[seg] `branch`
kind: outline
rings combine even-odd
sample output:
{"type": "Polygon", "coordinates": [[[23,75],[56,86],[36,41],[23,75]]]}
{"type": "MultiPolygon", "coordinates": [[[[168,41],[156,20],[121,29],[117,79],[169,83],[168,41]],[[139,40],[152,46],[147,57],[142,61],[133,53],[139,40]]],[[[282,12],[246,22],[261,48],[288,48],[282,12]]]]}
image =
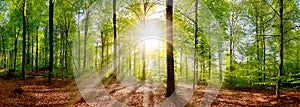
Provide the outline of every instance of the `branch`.
{"type": "Polygon", "coordinates": [[[266,1],[264,2],[269,5],[269,8],[270,6],[272,10],[279,16],[280,15],[278,11],[270,4],[266,1]]]}
{"type": "Polygon", "coordinates": [[[300,25],[293,27],[288,30],[285,32],[283,33],[285,34],[292,30],[294,30],[299,27],[300,27],[300,25]]]}
{"type": "Polygon", "coordinates": [[[176,12],[183,16],[187,18],[187,19],[191,21],[195,24],[196,22],[191,18],[179,10],[177,8],[178,12],[176,12]]]}
{"type": "Polygon", "coordinates": [[[153,3],[152,3],[146,11],[146,13],[148,13],[152,7],[153,7],[158,4],[159,4],[159,1],[161,0],[157,0],[153,3]]]}
{"type": "Polygon", "coordinates": [[[141,20],[139,14],[133,9],[129,7],[125,8],[128,9],[134,13],[137,17],[140,21],[141,20]]]}
{"type": "Polygon", "coordinates": [[[277,37],[281,35],[255,35],[258,36],[266,36],[273,37],[277,37]]]}
{"type": "Polygon", "coordinates": [[[290,39],[285,41],[284,43],[287,43],[294,40],[300,40],[300,37],[294,37],[296,38],[292,38],[290,39]]]}

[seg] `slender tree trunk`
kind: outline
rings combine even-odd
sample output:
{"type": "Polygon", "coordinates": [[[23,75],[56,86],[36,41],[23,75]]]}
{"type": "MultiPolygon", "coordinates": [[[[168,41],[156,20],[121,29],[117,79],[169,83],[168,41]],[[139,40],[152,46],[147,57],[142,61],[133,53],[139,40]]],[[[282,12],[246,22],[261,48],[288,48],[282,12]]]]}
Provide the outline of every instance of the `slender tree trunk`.
{"type": "Polygon", "coordinates": [[[106,58],[107,56],[106,61],[106,67],[109,68],[109,46],[108,42],[109,44],[108,37],[104,38],[106,39],[106,58]]]}
{"type": "Polygon", "coordinates": [[[25,80],[26,78],[26,0],[23,0],[23,43],[22,58],[22,79],[25,80]]]}
{"type": "Polygon", "coordinates": [[[167,0],[166,3],[167,6],[166,9],[167,29],[167,47],[167,65],[167,82],[166,97],[170,97],[174,92],[175,94],[175,86],[174,67],[173,44],[173,12],[173,0],[167,0]]]}
{"type": "Polygon", "coordinates": [[[38,72],[39,66],[38,68],[39,58],[38,60],[39,56],[39,42],[38,35],[39,37],[38,33],[39,27],[37,27],[36,31],[37,29],[36,42],[36,59],[35,64],[36,72],[38,72]]]}
{"type": "MultiPolygon", "coordinates": [[[[48,58],[49,50],[47,49],[50,49],[46,46],[44,49],[43,56],[44,56],[43,60],[43,64],[44,68],[48,68],[50,66],[47,65],[47,61],[50,60],[46,58],[48,58]]],[[[49,44],[49,40],[48,42],[49,38],[48,32],[49,34],[48,29],[49,29],[48,26],[50,25],[47,25],[45,29],[45,31],[44,36],[45,34],[44,40],[45,38],[44,45],[48,44],[47,45],[49,44]]]]}
{"type": "MultiPolygon", "coordinates": [[[[17,57],[17,53],[18,49],[17,51],[18,43],[18,37],[17,33],[16,33],[15,38],[15,41],[14,44],[15,42],[14,47],[15,52],[14,55],[14,73],[16,73],[16,69],[17,57]]],[[[15,30],[15,32],[18,32],[16,30],[15,30]]]]}
{"type": "Polygon", "coordinates": [[[299,41],[297,45],[298,45],[297,53],[296,57],[297,55],[297,63],[296,68],[299,73],[300,71],[300,56],[299,58],[300,54],[300,42],[299,41]]]}
{"type": "Polygon", "coordinates": [[[32,24],[27,23],[30,22],[28,20],[28,18],[26,18],[26,23],[27,21],[26,25],[27,35],[26,34],[27,38],[27,46],[26,50],[27,48],[26,55],[26,64],[27,68],[26,66],[27,70],[30,70],[30,68],[28,68],[30,63],[31,58],[30,57],[30,31],[31,27],[30,29],[31,25],[32,24]]]}
{"type": "Polygon", "coordinates": [[[261,82],[261,73],[260,69],[261,71],[260,64],[261,64],[260,57],[261,57],[260,54],[259,37],[260,33],[259,30],[258,26],[259,28],[258,12],[257,5],[255,8],[256,13],[255,20],[255,24],[256,28],[255,26],[256,38],[256,53],[257,57],[256,55],[258,63],[256,66],[257,66],[257,67],[259,79],[259,82],[261,82]]]}
{"type": "MultiPolygon", "coordinates": [[[[266,42],[265,44],[266,39],[264,35],[263,38],[263,81],[265,81],[266,77],[266,72],[265,74],[266,70],[266,42]]],[[[265,31],[263,29],[263,35],[265,31]]]]}
{"type": "Polygon", "coordinates": [[[233,46],[234,44],[234,39],[233,35],[234,31],[233,32],[234,28],[234,20],[233,22],[234,18],[234,4],[235,4],[233,0],[232,2],[232,8],[231,19],[230,32],[230,36],[229,41],[230,39],[229,43],[230,41],[230,48],[229,46],[230,50],[229,48],[230,51],[229,58],[230,56],[229,61],[230,59],[229,64],[230,64],[229,67],[229,72],[230,70],[229,76],[230,74],[229,79],[229,81],[228,81],[230,85],[232,83],[233,71],[234,71],[233,62],[234,59],[233,58],[234,54],[233,56],[234,52],[233,46]]]}
{"type": "Polygon", "coordinates": [[[78,22],[77,26],[78,38],[78,48],[79,46],[78,51],[78,58],[79,56],[78,61],[78,69],[81,70],[80,67],[81,69],[81,46],[80,33],[80,21],[79,20],[80,16],[79,15],[81,14],[78,13],[78,20],[77,18],[78,22]]]}
{"type": "Polygon", "coordinates": [[[70,24],[70,20],[69,22],[65,16],[65,22],[68,23],[66,29],[67,27],[65,34],[66,34],[66,38],[65,51],[65,68],[67,73],[69,70],[69,65],[68,67],[69,63],[69,52],[68,52],[70,48],[69,41],[69,34],[70,24]]]}
{"type": "Polygon", "coordinates": [[[53,51],[53,18],[54,8],[54,4],[53,0],[49,0],[49,30],[50,28],[49,33],[49,37],[50,53],[50,59],[49,63],[50,62],[49,66],[48,81],[49,82],[51,83],[52,82],[52,78],[53,74],[52,75],[53,69],[53,56],[54,58],[53,51]]]}
{"type": "Polygon", "coordinates": [[[142,80],[145,81],[146,77],[145,78],[146,74],[146,65],[145,52],[145,47],[146,49],[145,44],[145,40],[143,43],[142,57],[142,80]]]}
{"type": "Polygon", "coordinates": [[[129,50],[129,55],[128,58],[129,58],[128,61],[129,71],[130,77],[132,73],[131,62],[131,48],[129,48],[128,52],[129,50]]]}
{"type": "Polygon", "coordinates": [[[283,59],[283,49],[284,47],[283,38],[284,40],[283,35],[284,37],[283,30],[283,0],[279,0],[280,8],[280,13],[279,11],[280,19],[280,60],[279,69],[278,76],[278,80],[276,84],[276,98],[280,98],[280,91],[281,77],[283,69],[283,62],[284,64],[283,59]]]}
{"type": "Polygon", "coordinates": [[[114,55],[113,58],[114,56],[113,61],[114,77],[118,76],[117,75],[117,36],[116,21],[116,0],[113,0],[113,24],[114,38],[114,55]]]}
{"type": "Polygon", "coordinates": [[[30,63],[31,67],[31,71],[34,71],[35,70],[33,66],[34,66],[34,38],[35,37],[31,36],[31,59],[32,57],[31,61],[31,65],[30,63]]]}
{"type": "Polygon", "coordinates": [[[102,41],[101,46],[101,62],[100,66],[102,70],[104,63],[103,65],[104,61],[104,48],[106,43],[105,42],[106,37],[104,37],[104,34],[102,30],[101,33],[101,43],[102,41]]]}
{"type": "Polygon", "coordinates": [[[300,54],[300,42],[298,42],[297,56],[297,63],[296,68],[299,73],[300,71],[300,56],[299,58],[300,54]]]}
{"type": "Polygon", "coordinates": [[[185,69],[186,73],[186,80],[188,80],[188,58],[189,57],[185,56],[185,61],[186,63],[185,68],[186,70],[185,69]]]}
{"type": "MultiPolygon", "coordinates": [[[[3,51],[4,53],[3,53],[3,58],[4,58],[3,60],[4,60],[4,63],[3,64],[5,70],[7,68],[7,55],[6,54],[7,52],[6,52],[6,48],[5,47],[7,46],[7,42],[5,38],[5,41],[3,45],[3,51]]],[[[6,37],[5,37],[6,38],[6,37]]]]}
{"type": "Polygon", "coordinates": [[[86,67],[86,62],[87,64],[86,59],[86,44],[88,32],[89,19],[89,15],[90,13],[89,9],[87,9],[86,14],[85,30],[84,39],[84,56],[83,69],[87,68],[86,67]]]}
{"type": "Polygon", "coordinates": [[[197,55],[198,47],[197,49],[198,42],[197,37],[198,39],[198,12],[197,14],[198,10],[198,0],[196,0],[195,9],[195,34],[194,34],[195,36],[194,41],[195,39],[194,48],[194,80],[193,89],[194,91],[196,86],[194,85],[197,84],[198,80],[198,59],[197,55]]]}
{"type": "Polygon", "coordinates": [[[182,59],[183,56],[182,51],[183,49],[181,47],[180,54],[180,63],[179,61],[180,67],[180,79],[182,79],[183,75],[182,71],[183,65],[182,64],[183,60],[182,62],[183,58],[182,59]]]}
{"type": "MultiPolygon", "coordinates": [[[[221,84],[223,79],[223,75],[222,62],[222,56],[220,51],[218,52],[219,64],[219,80],[221,84]]],[[[219,46],[219,49],[221,49],[221,46],[219,46]]]]}
{"type": "Polygon", "coordinates": [[[98,72],[98,47],[99,47],[97,42],[97,45],[95,47],[95,56],[96,54],[95,63],[95,67],[98,72]]]}
{"type": "Polygon", "coordinates": [[[133,58],[134,62],[134,68],[133,75],[136,76],[136,68],[137,70],[136,65],[136,56],[137,52],[136,54],[136,48],[134,51],[134,60],[133,58]]]}
{"type": "MultiPolygon", "coordinates": [[[[1,62],[3,62],[3,69],[6,69],[4,68],[5,60],[4,62],[5,56],[4,58],[5,54],[4,56],[5,52],[4,53],[5,48],[4,44],[5,44],[4,38],[4,34],[1,34],[1,53],[2,51],[1,55],[3,59],[1,59],[1,62]]],[[[2,65],[1,64],[1,66],[2,66],[2,65]]]]}

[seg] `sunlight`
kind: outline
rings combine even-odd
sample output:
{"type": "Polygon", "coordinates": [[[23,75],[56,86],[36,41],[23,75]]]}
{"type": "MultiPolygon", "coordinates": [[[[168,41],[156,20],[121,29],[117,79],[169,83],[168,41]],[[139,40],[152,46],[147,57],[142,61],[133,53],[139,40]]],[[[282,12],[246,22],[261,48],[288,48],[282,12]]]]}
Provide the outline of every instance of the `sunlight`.
{"type": "Polygon", "coordinates": [[[145,44],[146,50],[154,50],[158,48],[159,48],[159,46],[160,40],[154,38],[158,38],[162,36],[162,30],[158,25],[151,23],[147,23],[146,21],[146,25],[138,31],[138,34],[142,36],[142,38],[148,38],[150,39],[146,39],[144,40],[145,44]]]}
{"type": "Polygon", "coordinates": [[[145,44],[146,50],[150,50],[151,52],[151,50],[155,50],[159,48],[160,46],[159,47],[160,41],[159,40],[153,39],[147,39],[146,41],[145,39],[145,44]]]}

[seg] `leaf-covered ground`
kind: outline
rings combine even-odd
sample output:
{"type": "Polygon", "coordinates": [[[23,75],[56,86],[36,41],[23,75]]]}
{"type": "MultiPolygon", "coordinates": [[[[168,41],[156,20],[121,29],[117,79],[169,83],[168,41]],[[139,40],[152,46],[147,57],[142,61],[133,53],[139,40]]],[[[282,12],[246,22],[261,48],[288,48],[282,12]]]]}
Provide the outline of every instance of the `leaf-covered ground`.
{"type": "MultiPolygon", "coordinates": [[[[84,107],[88,106],[84,100],[79,93],[76,83],[73,79],[54,79],[53,84],[48,84],[47,79],[41,78],[30,78],[25,81],[18,79],[4,80],[0,77],[0,106],[65,106],[84,107]]],[[[252,89],[246,89],[242,91],[236,90],[230,90],[222,89],[217,97],[212,104],[212,106],[278,106],[300,106],[300,90],[286,91],[282,92],[282,99],[274,99],[274,91],[270,90],[252,89]]],[[[144,101],[142,100],[148,100],[147,103],[148,106],[152,106],[164,100],[164,96],[163,98],[165,85],[162,85],[154,91],[150,91],[147,95],[147,99],[143,98],[145,94],[137,90],[133,91],[130,91],[125,87],[117,83],[112,83],[104,85],[104,88],[98,88],[93,90],[98,91],[106,91],[111,96],[101,96],[101,98],[93,103],[92,104],[96,106],[113,106],[112,102],[112,98],[131,106],[142,106],[144,101]]],[[[202,86],[198,86],[198,87],[192,98],[186,106],[193,106],[200,105],[201,100],[206,88],[207,87],[202,86]]]]}

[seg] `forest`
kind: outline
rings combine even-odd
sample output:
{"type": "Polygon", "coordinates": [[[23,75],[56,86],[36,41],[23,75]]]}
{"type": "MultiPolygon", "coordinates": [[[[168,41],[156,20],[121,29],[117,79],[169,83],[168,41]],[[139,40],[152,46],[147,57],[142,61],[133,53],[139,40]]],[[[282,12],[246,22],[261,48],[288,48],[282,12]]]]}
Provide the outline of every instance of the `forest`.
{"type": "Polygon", "coordinates": [[[131,106],[145,107],[161,106],[165,107],[226,106],[300,106],[300,0],[0,0],[0,106],[67,106],[78,107],[95,106],[106,107],[131,106]]]}

